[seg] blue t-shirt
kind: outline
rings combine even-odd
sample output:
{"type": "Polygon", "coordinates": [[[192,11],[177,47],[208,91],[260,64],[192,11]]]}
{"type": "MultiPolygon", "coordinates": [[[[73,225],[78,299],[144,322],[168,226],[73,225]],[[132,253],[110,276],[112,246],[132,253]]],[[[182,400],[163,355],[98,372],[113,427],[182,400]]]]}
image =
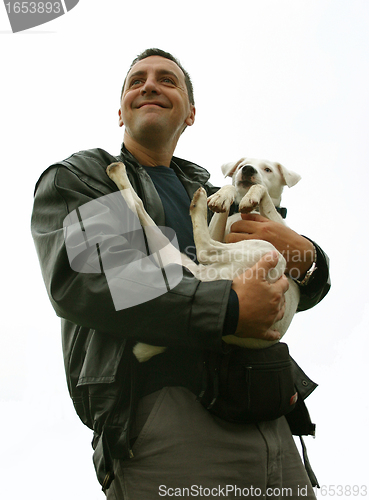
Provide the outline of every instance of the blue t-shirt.
{"type": "Polygon", "coordinates": [[[155,167],[144,167],[150,176],[161,199],[163,205],[165,216],[165,225],[173,229],[176,234],[180,251],[188,255],[191,259],[196,261],[196,252],[193,234],[192,224],[189,209],[191,200],[185,188],[172,169],[164,166],[157,166],[155,167]]]}
{"type": "MultiPolygon", "coordinates": [[[[165,215],[165,225],[173,229],[176,234],[180,251],[196,262],[196,249],[194,241],[192,223],[189,211],[191,200],[185,188],[177,176],[173,169],[163,166],[157,166],[155,167],[144,167],[152,180],[161,199],[165,215]]],[[[231,288],[223,331],[223,335],[234,334],[236,330],[239,316],[239,306],[237,293],[231,288]]]]}

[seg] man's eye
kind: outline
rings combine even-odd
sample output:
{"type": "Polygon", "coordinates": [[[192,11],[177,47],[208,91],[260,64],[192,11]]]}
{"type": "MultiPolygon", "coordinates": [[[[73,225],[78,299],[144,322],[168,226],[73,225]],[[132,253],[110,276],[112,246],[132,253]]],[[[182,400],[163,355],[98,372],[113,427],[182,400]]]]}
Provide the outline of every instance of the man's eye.
{"type": "Polygon", "coordinates": [[[166,83],[169,83],[174,85],[176,83],[170,78],[166,77],[165,79],[164,77],[162,81],[166,83]]]}
{"type": "Polygon", "coordinates": [[[133,80],[132,80],[130,84],[130,86],[132,86],[139,85],[141,82],[141,80],[137,79],[133,80]]]}

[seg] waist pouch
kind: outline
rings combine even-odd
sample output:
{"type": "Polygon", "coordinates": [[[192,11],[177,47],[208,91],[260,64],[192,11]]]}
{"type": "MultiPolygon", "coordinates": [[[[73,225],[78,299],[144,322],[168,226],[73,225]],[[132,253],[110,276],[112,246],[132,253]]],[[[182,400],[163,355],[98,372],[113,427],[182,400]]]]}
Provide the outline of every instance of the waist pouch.
{"type": "Polygon", "coordinates": [[[239,423],[252,423],[269,420],[273,420],[289,413],[294,409],[298,396],[294,384],[291,359],[287,345],[283,343],[278,343],[264,349],[250,349],[233,346],[225,353],[217,353],[208,351],[204,354],[203,367],[202,390],[198,398],[201,403],[213,414],[227,421],[239,423]]]}

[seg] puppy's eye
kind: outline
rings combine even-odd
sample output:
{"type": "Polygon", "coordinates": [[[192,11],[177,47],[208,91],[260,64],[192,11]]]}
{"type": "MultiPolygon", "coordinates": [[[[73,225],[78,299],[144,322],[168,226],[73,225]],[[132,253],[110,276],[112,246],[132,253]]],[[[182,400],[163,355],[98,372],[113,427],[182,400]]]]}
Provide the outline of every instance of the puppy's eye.
{"type": "Polygon", "coordinates": [[[270,173],[273,171],[269,168],[267,166],[264,170],[266,171],[264,172],[270,173]]]}

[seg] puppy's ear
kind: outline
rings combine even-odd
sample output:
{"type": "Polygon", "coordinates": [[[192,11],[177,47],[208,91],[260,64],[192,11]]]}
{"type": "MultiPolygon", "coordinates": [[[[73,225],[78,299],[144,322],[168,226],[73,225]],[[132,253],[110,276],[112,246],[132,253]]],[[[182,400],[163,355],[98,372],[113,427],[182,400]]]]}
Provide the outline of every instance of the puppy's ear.
{"type": "Polygon", "coordinates": [[[277,163],[277,167],[280,172],[285,183],[289,188],[294,186],[296,184],[301,180],[301,176],[293,171],[289,170],[283,166],[281,164],[277,163]]]}
{"type": "Polygon", "coordinates": [[[236,162],[232,162],[225,164],[222,165],[221,169],[224,176],[225,177],[229,176],[232,177],[234,173],[237,168],[246,158],[243,158],[236,162]]]}

